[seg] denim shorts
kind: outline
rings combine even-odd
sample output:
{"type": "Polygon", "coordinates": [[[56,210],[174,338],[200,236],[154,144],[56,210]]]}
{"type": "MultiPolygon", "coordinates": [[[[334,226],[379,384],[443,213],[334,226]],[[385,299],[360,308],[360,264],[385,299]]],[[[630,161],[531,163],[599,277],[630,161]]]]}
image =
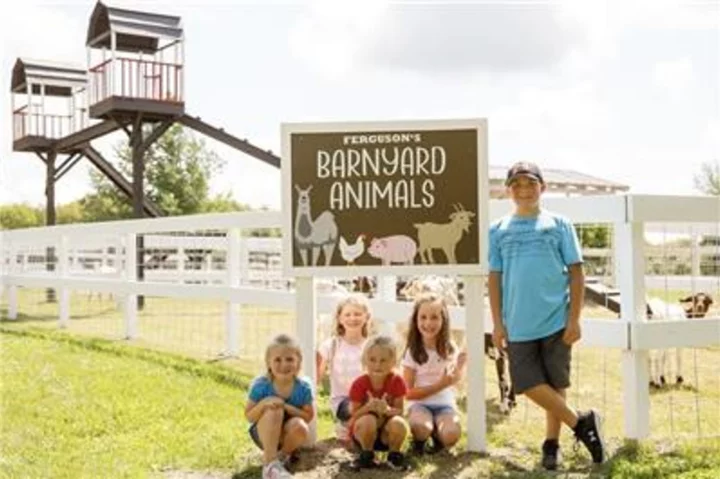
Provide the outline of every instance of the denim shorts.
{"type": "Polygon", "coordinates": [[[454,407],[447,405],[436,405],[416,403],[411,405],[409,409],[408,414],[417,409],[423,409],[429,412],[434,419],[441,415],[445,414],[456,413],[456,411],[454,407]]]}
{"type": "Polygon", "coordinates": [[[344,423],[348,421],[351,417],[350,408],[350,400],[346,397],[340,402],[335,413],[335,418],[339,421],[344,423]]]}

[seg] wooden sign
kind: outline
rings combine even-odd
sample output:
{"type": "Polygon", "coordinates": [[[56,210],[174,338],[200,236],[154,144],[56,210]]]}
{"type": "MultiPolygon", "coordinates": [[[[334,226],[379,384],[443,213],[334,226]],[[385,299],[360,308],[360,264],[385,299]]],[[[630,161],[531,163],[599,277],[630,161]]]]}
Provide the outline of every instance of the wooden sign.
{"type": "Polygon", "coordinates": [[[361,274],[481,274],[479,267],[485,263],[484,245],[487,231],[487,129],[485,120],[446,120],[397,122],[298,124],[283,124],[282,129],[282,159],[285,273],[291,276],[353,276],[361,274]]]}

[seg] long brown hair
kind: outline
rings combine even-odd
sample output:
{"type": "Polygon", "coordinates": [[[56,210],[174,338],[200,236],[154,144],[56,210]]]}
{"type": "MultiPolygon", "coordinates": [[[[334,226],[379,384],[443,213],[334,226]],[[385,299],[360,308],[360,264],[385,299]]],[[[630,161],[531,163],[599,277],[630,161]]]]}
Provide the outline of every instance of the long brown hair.
{"type": "Polygon", "coordinates": [[[455,347],[451,340],[450,334],[449,315],[447,305],[442,296],[435,293],[424,293],[418,297],[415,301],[412,314],[409,321],[408,334],[406,344],[406,351],[409,351],[414,361],[419,364],[424,364],[428,359],[428,354],[425,348],[420,331],[418,326],[419,310],[422,305],[428,303],[437,303],[441,306],[442,325],[436,340],[436,352],[441,358],[446,359],[455,351],[455,347]]]}

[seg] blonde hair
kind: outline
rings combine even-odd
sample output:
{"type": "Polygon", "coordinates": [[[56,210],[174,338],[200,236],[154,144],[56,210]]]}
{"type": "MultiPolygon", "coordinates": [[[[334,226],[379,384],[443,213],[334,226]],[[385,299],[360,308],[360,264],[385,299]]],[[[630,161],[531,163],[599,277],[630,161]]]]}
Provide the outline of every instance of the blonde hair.
{"type": "Polygon", "coordinates": [[[363,365],[365,365],[370,349],[374,347],[380,347],[387,351],[391,352],[394,364],[397,360],[397,345],[393,338],[387,335],[377,335],[369,338],[366,342],[363,348],[361,358],[363,365]]]}
{"type": "Polygon", "coordinates": [[[272,350],[279,347],[283,347],[291,349],[297,356],[298,360],[298,367],[301,367],[303,358],[302,351],[298,342],[294,338],[287,334],[281,333],[272,338],[266,347],[265,352],[265,363],[268,377],[272,379],[272,373],[270,365],[270,355],[272,350]]]}
{"type": "Polygon", "coordinates": [[[368,318],[362,328],[362,336],[367,338],[369,334],[371,317],[372,316],[369,302],[365,295],[355,293],[357,294],[350,294],[339,300],[336,306],[334,318],[333,336],[343,337],[345,333],[345,327],[341,324],[340,319],[343,309],[347,306],[355,306],[363,308],[368,318]]]}

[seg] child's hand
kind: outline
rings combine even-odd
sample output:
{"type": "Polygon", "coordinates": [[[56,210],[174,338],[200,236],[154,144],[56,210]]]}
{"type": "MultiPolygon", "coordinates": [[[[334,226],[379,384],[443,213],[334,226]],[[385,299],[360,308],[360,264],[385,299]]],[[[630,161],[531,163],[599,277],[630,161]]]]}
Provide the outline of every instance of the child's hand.
{"type": "Polygon", "coordinates": [[[283,399],[275,396],[271,396],[262,400],[261,403],[264,410],[282,408],[284,408],[285,403],[283,399]]]}
{"type": "Polygon", "coordinates": [[[376,412],[381,415],[383,416],[387,414],[390,407],[387,401],[387,394],[383,394],[382,398],[378,399],[376,412]]]}
{"type": "Polygon", "coordinates": [[[457,367],[450,365],[445,369],[444,373],[443,380],[446,386],[451,386],[455,384],[460,380],[461,374],[461,370],[457,367]]]}
{"type": "Polygon", "coordinates": [[[456,369],[461,370],[463,369],[466,364],[467,360],[467,353],[465,352],[460,352],[458,355],[456,363],[456,369]]]}
{"type": "Polygon", "coordinates": [[[581,328],[579,322],[573,321],[569,321],[567,325],[563,334],[562,340],[569,346],[580,340],[581,336],[581,328]]]}
{"type": "Polygon", "coordinates": [[[368,408],[373,412],[379,415],[384,415],[388,407],[386,400],[386,394],[382,398],[378,398],[372,397],[368,392],[368,408]]]}
{"type": "Polygon", "coordinates": [[[506,349],[507,335],[504,325],[496,325],[493,329],[492,335],[492,339],[494,346],[499,350],[497,351],[502,351],[506,349]]]}

